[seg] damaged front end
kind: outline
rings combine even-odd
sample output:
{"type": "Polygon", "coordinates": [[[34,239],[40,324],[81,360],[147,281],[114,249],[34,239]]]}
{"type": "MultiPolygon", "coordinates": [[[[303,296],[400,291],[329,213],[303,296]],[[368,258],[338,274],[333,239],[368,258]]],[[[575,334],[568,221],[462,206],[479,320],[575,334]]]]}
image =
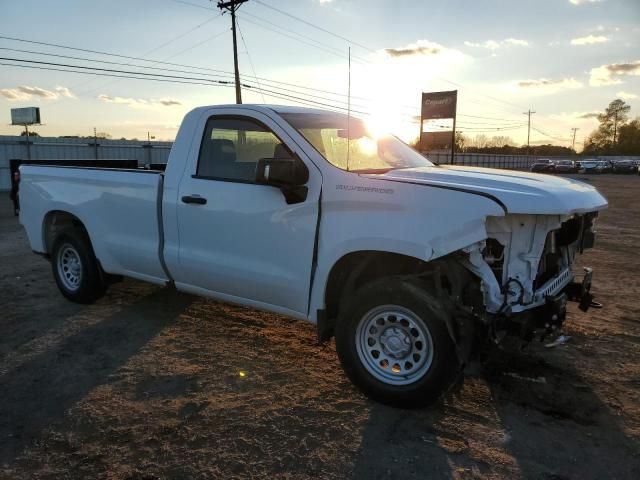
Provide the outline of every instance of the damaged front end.
{"type": "Polygon", "coordinates": [[[479,277],[485,311],[484,319],[493,334],[493,340],[498,341],[507,333],[517,333],[526,340],[532,340],[534,332],[542,330],[542,336],[559,330],[566,316],[566,305],[568,301],[577,301],[584,312],[592,305],[593,296],[590,292],[592,269],[586,269],[580,282],[576,281],[573,271],[576,256],[594,245],[594,224],[597,212],[566,216],[551,215],[509,214],[503,217],[488,217],[486,223],[487,239],[469,246],[463,250],[467,255],[463,262],[467,269],[479,277]]]}

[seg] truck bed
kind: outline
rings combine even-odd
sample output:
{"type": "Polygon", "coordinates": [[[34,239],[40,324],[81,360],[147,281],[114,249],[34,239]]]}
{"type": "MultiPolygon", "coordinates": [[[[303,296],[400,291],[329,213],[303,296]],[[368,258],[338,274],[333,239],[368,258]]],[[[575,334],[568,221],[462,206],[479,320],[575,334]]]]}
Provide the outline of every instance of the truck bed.
{"type": "Polygon", "coordinates": [[[45,236],[45,227],[57,211],[67,212],[81,221],[92,234],[92,245],[103,269],[109,273],[125,275],[160,284],[167,280],[162,265],[160,251],[162,243],[161,206],[163,174],[159,171],[98,168],[23,165],[21,169],[20,196],[21,200],[21,221],[32,240],[32,247],[35,252],[48,253],[45,236]]]}

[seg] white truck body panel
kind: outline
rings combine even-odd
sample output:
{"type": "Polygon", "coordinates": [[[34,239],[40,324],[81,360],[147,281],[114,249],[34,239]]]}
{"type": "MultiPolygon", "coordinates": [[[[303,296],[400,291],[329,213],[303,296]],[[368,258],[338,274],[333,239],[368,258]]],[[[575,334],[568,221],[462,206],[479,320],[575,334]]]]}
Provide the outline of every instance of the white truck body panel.
{"type": "Polygon", "coordinates": [[[158,250],[159,240],[159,228],[157,215],[158,187],[160,175],[152,172],[81,168],[26,166],[21,169],[28,181],[21,181],[21,220],[27,232],[33,251],[46,253],[43,228],[46,215],[50,212],[60,211],[70,213],[81,221],[90,233],[94,251],[104,270],[110,273],[124,275],[159,284],[168,280],[162,269],[158,250]]]}
{"type": "Polygon", "coordinates": [[[426,185],[443,185],[492,195],[501,201],[506,207],[509,213],[518,214],[538,214],[563,215],[601,210],[607,207],[607,202],[593,186],[587,183],[567,178],[526,172],[462,166],[443,166],[414,169],[406,169],[390,172],[382,177],[397,181],[408,181],[426,185]]]}

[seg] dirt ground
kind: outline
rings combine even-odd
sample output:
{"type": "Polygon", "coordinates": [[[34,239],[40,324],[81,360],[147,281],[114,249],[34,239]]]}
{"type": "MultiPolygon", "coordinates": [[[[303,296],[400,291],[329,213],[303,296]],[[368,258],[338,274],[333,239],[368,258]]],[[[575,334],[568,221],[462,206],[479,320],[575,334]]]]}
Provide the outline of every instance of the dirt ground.
{"type": "Polygon", "coordinates": [[[102,478],[110,479],[271,478],[437,479],[441,478],[570,479],[640,479],[640,177],[604,175],[589,178],[608,198],[611,206],[598,220],[597,247],[583,256],[583,264],[595,267],[594,292],[605,307],[582,315],[573,304],[564,330],[572,340],[552,350],[535,341],[523,352],[496,351],[482,373],[467,379],[462,388],[431,409],[407,411],[385,407],[365,399],[343,376],[332,344],[319,347],[312,324],[176,293],[131,280],[117,284],[94,306],[78,306],[67,301],[57,292],[47,261],[31,253],[25,235],[4,198],[0,203],[0,479],[49,479],[102,478]]]}

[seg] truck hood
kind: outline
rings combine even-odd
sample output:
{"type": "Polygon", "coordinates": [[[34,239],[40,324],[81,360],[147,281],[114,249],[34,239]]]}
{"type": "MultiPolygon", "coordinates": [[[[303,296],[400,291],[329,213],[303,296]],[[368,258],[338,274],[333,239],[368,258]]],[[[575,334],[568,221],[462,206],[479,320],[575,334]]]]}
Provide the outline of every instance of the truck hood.
{"type": "Polygon", "coordinates": [[[393,181],[465,191],[470,193],[491,197],[503,206],[508,213],[535,214],[557,214],[561,215],[594,211],[607,208],[607,201],[593,186],[584,182],[562,177],[524,172],[474,167],[454,166],[434,166],[394,170],[383,174],[366,176],[372,178],[377,178],[393,181]]]}

